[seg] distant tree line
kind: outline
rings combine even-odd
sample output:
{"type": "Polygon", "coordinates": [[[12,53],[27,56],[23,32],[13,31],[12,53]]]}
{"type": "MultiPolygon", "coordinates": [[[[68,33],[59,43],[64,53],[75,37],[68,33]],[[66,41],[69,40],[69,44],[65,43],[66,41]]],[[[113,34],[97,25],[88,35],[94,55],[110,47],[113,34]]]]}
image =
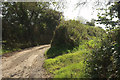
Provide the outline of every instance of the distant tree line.
{"type": "Polygon", "coordinates": [[[95,20],[93,18],[90,22],[86,22],[86,25],[95,26],[95,20]]]}

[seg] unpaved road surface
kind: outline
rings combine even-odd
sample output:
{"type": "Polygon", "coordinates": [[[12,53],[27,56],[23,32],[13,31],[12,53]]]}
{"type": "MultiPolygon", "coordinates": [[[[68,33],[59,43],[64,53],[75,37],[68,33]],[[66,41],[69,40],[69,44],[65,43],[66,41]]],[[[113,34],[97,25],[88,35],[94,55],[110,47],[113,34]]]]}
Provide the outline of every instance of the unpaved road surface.
{"type": "Polygon", "coordinates": [[[5,78],[50,78],[50,75],[46,72],[44,68],[42,67],[44,62],[45,58],[44,54],[46,50],[50,48],[50,45],[42,45],[40,46],[34,47],[29,49],[18,52],[17,52],[13,55],[8,57],[4,57],[3,55],[2,60],[2,77],[5,78]]]}

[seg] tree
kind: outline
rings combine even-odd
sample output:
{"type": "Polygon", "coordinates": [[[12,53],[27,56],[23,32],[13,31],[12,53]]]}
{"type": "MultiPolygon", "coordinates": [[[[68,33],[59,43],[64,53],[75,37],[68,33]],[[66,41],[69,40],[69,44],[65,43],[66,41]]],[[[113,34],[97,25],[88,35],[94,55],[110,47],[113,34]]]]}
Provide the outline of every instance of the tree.
{"type": "Polygon", "coordinates": [[[105,11],[105,13],[100,14],[99,12],[98,18],[100,18],[96,21],[99,21],[100,24],[102,24],[106,25],[106,28],[111,29],[109,30],[114,29],[119,27],[119,23],[120,19],[119,21],[120,17],[120,2],[115,2],[113,6],[112,4],[108,9],[104,9],[105,11]],[[115,19],[117,20],[114,20],[115,19]]]}
{"type": "Polygon", "coordinates": [[[120,19],[119,12],[120,10],[119,5],[120,7],[120,2],[115,2],[115,4],[110,6],[108,9],[108,11],[105,10],[107,9],[103,9],[107,12],[103,14],[98,16],[99,17],[98,21],[102,24],[105,24],[107,27],[109,31],[107,37],[102,39],[101,46],[102,47],[94,49],[92,55],[91,53],[88,61],[89,68],[91,69],[89,73],[91,76],[91,78],[104,78],[108,79],[113,78],[118,78],[119,80],[120,76],[120,67],[119,69],[120,63],[120,50],[119,52],[120,46],[120,37],[119,39],[120,34],[120,30],[119,26],[120,25],[116,26],[119,22],[119,20],[115,21],[113,21],[113,17],[114,19],[115,17],[119,19],[120,19]],[[108,15],[109,17],[109,18],[107,17],[108,15]]]}
{"type": "Polygon", "coordinates": [[[86,22],[86,24],[91,26],[95,26],[95,20],[93,19],[92,18],[91,22],[86,22]]]}
{"type": "Polygon", "coordinates": [[[53,10],[49,8],[50,3],[48,2],[15,2],[7,2],[3,3],[2,12],[3,10],[3,22],[3,26],[2,30],[3,34],[3,41],[6,43],[2,43],[7,47],[5,48],[12,48],[10,49],[17,48],[23,48],[40,44],[50,43],[50,41],[52,38],[53,32],[56,27],[59,23],[61,15],[61,13],[57,11],[53,10]],[[50,22],[51,21],[53,22],[50,22]]]}

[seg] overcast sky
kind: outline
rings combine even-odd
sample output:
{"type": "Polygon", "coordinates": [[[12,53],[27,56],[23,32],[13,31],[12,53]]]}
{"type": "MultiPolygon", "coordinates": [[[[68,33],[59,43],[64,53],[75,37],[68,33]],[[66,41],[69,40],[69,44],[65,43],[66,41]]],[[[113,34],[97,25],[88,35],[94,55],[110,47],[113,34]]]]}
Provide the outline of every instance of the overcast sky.
{"type": "MultiPolygon", "coordinates": [[[[89,21],[94,18],[95,19],[97,19],[97,15],[98,13],[95,9],[104,7],[105,9],[105,6],[101,5],[103,6],[97,6],[99,5],[95,6],[95,1],[101,1],[102,3],[106,3],[108,1],[118,1],[116,0],[55,0],[53,1],[65,2],[64,6],[65,4],[65,9],[63,9],[63,15],[66,17],[64,18],[68,20],[71,19],[78,19],[82,18],[83,20],[83,18],[89,21]],[[83,6],[80,6],[76,7],[76,4],[79,2],[84,2],[87,1],[87,4],[83,6]]],[[[19,1],[26,1],[24,0],[16,0],[19,1]]],[[[50,1],[48,0],[42,0],[45,1],[50,1]]],[[[0,16],[1,18],[1,13],[0,16]]],[[[31,1],[33,0],[29,0],[31,1]]]]}
{"type": "MultiPolygon", "coordinates": [[[[99,12],[95,11],[95,9],[105,7],[106,6],[101,5],[103,6],[95,6],[94,7],[95,3],[94,4],[95,0],[87,0],[88,1],[87,5],[83,6],[78,6],[76,9],[76,4],[81,0],[66,0],[67,1],[66,6],[67,6],[64,10],[64,14],[65,18],[70,19],[77,19],[78,15],[80,17],[84,17],[86,19],[90,21],[92,18],[97,18],[97,13],[99,12]],[[94,9],[92,9],[93,7],[94,9]]],[[[108,0],[105,1],[105,0],[103,1],[101,0],[103,3],[107,1],[108,0]]],[[[81,1],[81,2],[84,1],[86,0],[82,0],[81,1]]]]}
{"type": "MultiPolygon", "coordinates": [[[[86,1],[84,0],[66,0],[67,3],[65,3],[66,5],[65,9],[63,11],[64,13],[62,14],[66,17],[64,18],[68,20],[71,19],[77,19],[81,17],[89,21],[94,18],[94,19],[98,19],[97,18],[98,11],[95,9],[102,8],[106,8],[106,6],[102,4],[102,6],[98,5],[95,6],[95,0],[86,0],[89,2],[87,4],[83,6],[78,6],[76,9],[76,4],[80,1],[86,1]]],[[[107,3],[108,0],[99,0],[103,3],[107,3]]],[[[97,25],[95,26],[100,26],[105,29],[105,26],[103,25],[97,25]]]]}
{"type": "Polygon", "coordinates": [[[116,1],[118,0],[62,0],[68,3],[65,3],[66,7],[64,10],[64,14],[65,18],[70,19],[77,19],[78,16],[84,17],[86,19],[90,21],[92,18],[97,18],[97,12],[98,14],[97,9],[95,12],[95,9],[101,8],[105,8],[107,7],[103,4],[105,4],[109,1],[114,2],[112,1],[116,1]],[[76,4],[79,2],[84,2],[87,1],[87,4],[84,6],[78,6],[76,9],[76,4]],[[95,5],[98,4],[95,2],[98,2],[99,1],[99,5],[95,5]]]}
{"type": "Polygon", "coordinates": [[[80,17],[82,17],[90,21],[92,19],[90,18],[95,18],[96,17],[95,13],[93,16],[92,13],[92,7],[90,3],[88,6],[80,6],[76,7],[76,3],[77,4],[79,0],[66,0],[68,1],[67,6],[64,11],[64,15],[66,19],[78,19],[78,15],[80,17]]]}

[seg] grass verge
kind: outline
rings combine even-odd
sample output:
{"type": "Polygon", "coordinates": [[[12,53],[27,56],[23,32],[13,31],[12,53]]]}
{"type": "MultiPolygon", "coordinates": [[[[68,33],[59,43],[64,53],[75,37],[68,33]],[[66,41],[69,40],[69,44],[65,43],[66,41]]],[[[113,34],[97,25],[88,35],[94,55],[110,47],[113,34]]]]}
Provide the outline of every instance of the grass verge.
{"type": "MultiPolygon", "coordinates": [[[[78,46],[80,47],[77,47],[72,50],[67,50],[66,48],[66,52],[68,52],[67,54],[63,54],[58,56],[54,58],[50,58],[46,60],[45,61],[44,67],[46,70],[54,75],[54,78],[84,78],[89,77],[87,73],[85,72],[86,66],[87,55],[92,53],[92,49],[96,47],[99,47],[100,45],[100,40],[96,38],[93,39],[84,41],[78,46]]],[[[56,51],[57,54],[57,51],[58,50],[54,49],[54,53],[56,51]]],[[[89,70],[88,68],[87,70],[89,70]]],[[[59,53],[59,50],[58,51],[59,53]]],[[[51,53],[52,55],[52,52],[51,53]]]]}

